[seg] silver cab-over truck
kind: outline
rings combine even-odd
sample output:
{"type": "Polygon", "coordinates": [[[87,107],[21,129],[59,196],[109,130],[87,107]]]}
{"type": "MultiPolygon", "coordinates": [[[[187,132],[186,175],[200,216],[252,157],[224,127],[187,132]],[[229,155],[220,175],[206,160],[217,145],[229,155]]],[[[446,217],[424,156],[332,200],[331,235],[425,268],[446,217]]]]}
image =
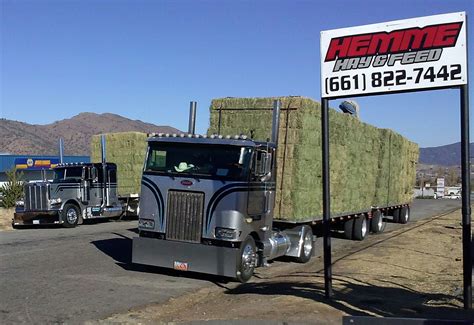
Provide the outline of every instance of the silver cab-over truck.
{"type": "Polygon", "coordinates": [[[240,135],[223,137],[219,135],[203,136],[193,134],[171,135],[160,134],[149,138],[147,155],[142,180],[139,219],[139,237],[133,238],[132,262],[142,264],[210,274],[234,278],[244,282],[251,278],[256,267],[265,265],[268,260],[283,256],[290,256],[301,262],[307,262],[313,255],[314,238],[311,226],[290,224],[283,227],[276,227],[273,222],[276,176],[276,157],[280,104],[275,101],[273,117],[272,140],[267,142],[257,142],[240,135]]]}
{"type": "Polygon", "coordinates": [[[12,222],[12,227],[17,228],[23,225],[52,224],[59,224],[69,228],[74,227],[86,219],[121,216],[123,209],[117,195],[117,168],[114,163],[84,163],[60,164],[53,169],[54,177],[53,181],[32,182],[24,184],[24,195],[22,200],[18,201],[12,222]]]}

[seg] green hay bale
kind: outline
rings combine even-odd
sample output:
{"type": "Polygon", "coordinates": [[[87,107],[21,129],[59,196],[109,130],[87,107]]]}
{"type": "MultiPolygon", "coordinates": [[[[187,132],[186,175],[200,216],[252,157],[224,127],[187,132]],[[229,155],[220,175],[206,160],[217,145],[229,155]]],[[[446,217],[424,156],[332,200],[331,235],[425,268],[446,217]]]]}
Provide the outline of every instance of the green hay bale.
{"type": "MultiPolygon", "coordinates": [[[[213,100],[210,109],[210,126],[207,134],[219,133],[224,134],[245,134],[257,140],[266,141],[271,135],[272,108],[274,99],[280,99],[282,104],[280,114],[277,183],[275,214],[277,219],[300,221],[322,217],[321,140],[321,117],[320,104],[310,99],[301,97],[274,97],[272,98],[226,98],[213,100]]],[[[351,116],[330,110],[330,140],[331,214],[368,210],[372,206],[385,206],[391,203],[408,203],[411,199],[411,192],[415,178],[415,165],[418,155],[418,147],[392,131],[380,129],[362,122],[351,116]]]]}
{"type": "MultiPolygon", "coordinates": [[[[106,140],[106,161],[117,164],[118,194],[124,196],[136,193],[140,193],[142,171],[146,153],[148,134],[137,132],[121,132],[119,133],[113,133],[105,134],[106,140]]],[[[92,137],[91,148],[91,162],[101,162],[101,135],[96,135],[92,137]]]]}

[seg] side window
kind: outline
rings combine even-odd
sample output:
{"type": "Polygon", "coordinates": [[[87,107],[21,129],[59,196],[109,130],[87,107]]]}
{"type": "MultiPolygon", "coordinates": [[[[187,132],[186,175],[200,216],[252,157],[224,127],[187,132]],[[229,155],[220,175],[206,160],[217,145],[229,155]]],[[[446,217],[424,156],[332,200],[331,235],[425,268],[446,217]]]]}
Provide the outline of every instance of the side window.
{"type": "Polygon", "coordinates": [[[150,155],[149,160],[147,168],[149,170],[156,170],[165,169],[166,167],[166,163],[167,151],[152,150],[151,153],[151,157],[150,155]]]}

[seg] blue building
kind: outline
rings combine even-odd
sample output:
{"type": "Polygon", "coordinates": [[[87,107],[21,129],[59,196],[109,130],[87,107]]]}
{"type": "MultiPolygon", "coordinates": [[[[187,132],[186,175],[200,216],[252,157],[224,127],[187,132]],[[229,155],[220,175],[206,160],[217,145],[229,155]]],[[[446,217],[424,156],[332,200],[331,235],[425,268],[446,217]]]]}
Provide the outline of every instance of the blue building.
{"type": "MultiPolygon", "coordinates": [[[[23,178],[28,181],[33,180],[41,180],[43,171],[45,171],[47,179],[51,179],[53,175],[52,170],[59,162],[59,158],[58,156],[14,155],[0,155],[0,182],[6,182],[6,171],[15,168],[23,173],[23,178]]],[[[86,162],[90,162],[90,156],[63,156],[63,163],[86,162]]]]}

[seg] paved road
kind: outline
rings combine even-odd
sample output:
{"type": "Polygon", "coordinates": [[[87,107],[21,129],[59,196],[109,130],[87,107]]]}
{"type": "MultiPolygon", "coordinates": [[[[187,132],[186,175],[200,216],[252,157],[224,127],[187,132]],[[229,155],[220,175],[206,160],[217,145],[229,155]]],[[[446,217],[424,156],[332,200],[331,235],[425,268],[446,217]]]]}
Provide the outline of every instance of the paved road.
{"type": "MultiPolygon", "coordinates": [[[[0,323],[4,324],[21,322],[30,323],[45,323],[58,322],[79,323],[89,320],[102,318],[114,313],[123,312],[133,307],[160,302],[204,286],[214,285],[215,277],[177,273],[173,271],[150,267],[138,267],[130,264],[131,238],[136,235],[135,231],[136,221],[125,222],[107,222],[83,226],[73,229],[52,228],[28,229],[0,233],[0,323]]],[[[436,215],[460,206],[460,201],[448,200],[416,200],[412,207],[412,218],[418,219],[436,215]]],[[[333,239],[333,249],[336,250],[359,243],[339,239],[333,239]]],[[[386,231],[403,225],[389,224],[386,231]]]]}

